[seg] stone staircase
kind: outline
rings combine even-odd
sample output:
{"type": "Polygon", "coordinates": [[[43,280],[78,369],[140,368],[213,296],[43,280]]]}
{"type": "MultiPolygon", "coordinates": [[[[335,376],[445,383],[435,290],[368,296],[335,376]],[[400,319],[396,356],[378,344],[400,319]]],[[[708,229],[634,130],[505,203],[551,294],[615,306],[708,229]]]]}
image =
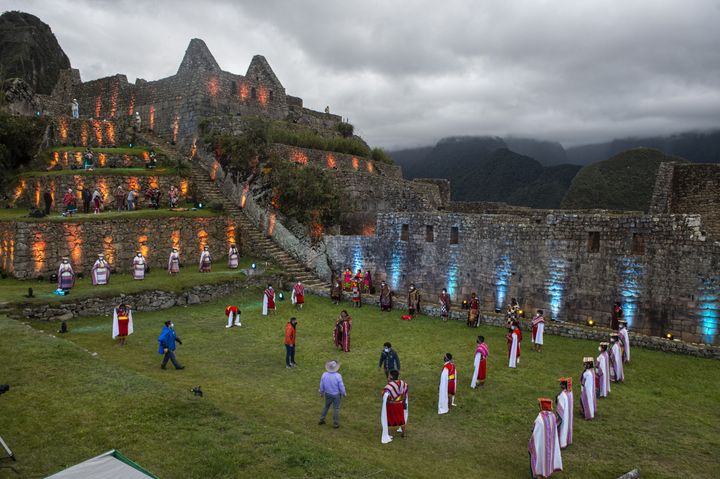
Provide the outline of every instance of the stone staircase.
{"type": "Polygon", "coordinates": [[[263,232],[257,228],[247,215],[244,210],[225,196],[217,185],[210,177],[208,172],[191,160],[188,156],[183,154],[174,146],[153,134],[145,133],[138,136],[157,152],[163,154],[169,158],[182,158],[192,164],[191,179],[197,190],[202,196],[202,200],[206,205],[217,202],[223,204],[225,211],[235,219],[239,228],[245,232],[248,242],[254,245],[256,250],[264,253],[265,257],[271,259],[279,265],[283,272],[289,275],[296,281],[301,281],[308,290],[328,292],[330,285],[321,280],[285,251],[263,232]]]}

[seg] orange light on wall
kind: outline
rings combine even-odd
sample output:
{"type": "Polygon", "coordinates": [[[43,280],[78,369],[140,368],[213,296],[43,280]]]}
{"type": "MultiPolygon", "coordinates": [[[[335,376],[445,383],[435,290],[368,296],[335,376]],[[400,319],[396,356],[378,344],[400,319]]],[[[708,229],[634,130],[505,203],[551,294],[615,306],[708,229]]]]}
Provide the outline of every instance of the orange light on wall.
{"type": "Polygon", "coordinates": [[[92,123],[93,128],[97,145],[102,147],[103,141],[102,123],[98,120],[93,120],[92,123]]]}
{"type": "Polygon", "coordinates": [[[353,156],[352,159],[352,165],[353,169],[357,171],[359,168],[359,161],[357,157],[353,156]]]}
{"type": "Polygon", "coordinates": [[[39,209],[40,201],[40,193],[41,187],[39,179],[35,181],[35,207],[39,209]]]}
{"type": "Polygon", "coordinates": [[[55,205],[55,191],[56,185],[54,177],[50,182],[50,193],[52,201],[52,204],[55,205]]]}
{"type": "Polygon", "coordinates": [[[176,113],[173,120],[172,124],[172,128],[173,142],[177,142],[177,136],[180,122],[179,115],[176,113]]]}
{"type": "MultiPolygon", "coordinates": [[[[75,185],[75,193],[76,197],[79,202],[82,202],[82,197],[81,192],[80,190],[84,188],[84,180],[82,177],[78,176],[73,176],[73,181],[75,185]]],[[[64,195],[64,192],[61,193],[64,195]]]]}
{"type": "Polygon", "coordinates": [[[88,143],[88,125],[87,123],[83,121],[81,125],[81,142],[82,146],[86,147],[88,143]]]}
{"type": "Polygon", "coordinates": [[[227,224],[226,235],[227,239],[227,243],[228,249],[231,244],[237,244],[236,241],[236,227],[233,221],[234,220],[228,219],[227,224]]]}
{"type": "Polygon", "coordinates": [[[182,195],[187,195],[188,189],[188,181],[187,179],[183,179],[180,183],[180,191],[182,195]]]}
{"type": "Polygon", "coordinates": [[[95,117],[98,118],[101,116],[101,110],[102,104],[101,97],[99,94],[96,98],[95,105],[95,117]]]}
{"type": "Polygon", "coordinates": [[[279,193],[275,192],[271,198],[271,206],[275,209],[279,209],[281,205],[280,201],[280,197],[279,193]]]}
{"type": "Polygon", "coordinates": [[[204,247],[207,246],[207,240],[209,236],[209,234],[205,230],[201,228],[198,232],[197,235],[198,241],[199,251],[203,251],[204,247]]]}
{"type": "Polygon", "coordinates": [[[132,176],[128,178],[128,189],[131,190],[138,191],[139,189],[139,184],[138,177],[132,176]]]}
{"type": "Polygon", "coordinates": [[[132,166],[132,160],[129,154],[123,154],[122,157],[123,161],[123,165],[126,167],[128,167],[132,166]]]}
{"type": "Polygon", "coordinates": [[[59,152],[55,151],[52,154],[52,158],[49,165],[48,169],[53,169],[59,162],[60,157],[59,152]]]}
{"type": "Polygon", "coordinates": [[[261,106],[266,107],[268,102],[269,94],[268,89],[264,86],[260,86],[257,91],[258,98],[258,102],[259,102],[261,106]]]}
{"type": "Polygon", "coordinates": [[[108,144],[112,146],[116,145],[115,144],[115,141],[114,124],[110,122],[105,122],[105,136],[108,144]]]}
{"type": "Polygon", "coordinates": [[[134,109],[135,99],[134,95],[131,95],[129,102],[128,109],[128,115],[132,116],[134,113],[134,109]]]}
{"type": "Polygon", "coordinates": [[[109,199],[109,188],[107,184],[107,179],[104,177],[100,178],[99,178],[97,182],[97,186],[103,196],[104,201],[108,201],[109,199]]]}
{"type": "Polygon", "coordinates": [[[314,210],[311,212],[310,235],[311,239],[315,241],[321,239],[324,232],[324,225],[320,221],[320,214],[318,210],[314,210]]]}
{"type": "Polygon", "coordinates": [[[210,173],[210,176],[211,180],[215,181],[217,177],[217,175],[220,165],[218,161],[214,160],[210,173]]]}
{"type": "Polygon", "coordinates": [[[244,208],[246,203],[247,197],[247,195],[244,191],[241,195],[240,204],[241,208],[244,208]]]}
{"type": "Polygon", "coordinates": [[[2,243],[0,245],[0,257],[2,260],[3,270],[7,272],[12,272],[14,268],[14,239],[11,232],[6,232],[3,239],[2,243]]]}
{"type": "Polygon", "coordinates": [[[371,236],[375,235],[376,231],[376,226],[373,224],[369,225],[366,225],[362,228],[361,233],[362,236],[371,236]]]}
{"type": "Polygon", "coordinates": [[[181,235],[179,230],[174,230],[171,235],[171,238],[172,248],[177,249],[178,253],[182,252],[181,251],[181,235]]]}
{"type": "Polygon", "coordinates": [[[268,218],[268,221],[267,236],[272,236],[274,232],[276,221],[276,215],[275,213],[271,213],[268,218]]]}
{"type": "Polygon", "coordinates": [[[153,176],[148,178],[148,181],[150,188],[158,188],[158,178],[153,176]]]}
{"type": "Polygon", "coordinates": [[[113,240],[112,236],[107,235],[103,239],[103,252],[107,261],[110,265],[114,265],[114,253],[113,240]]]}
{"type": "Polygon", "coordinates": [[[119,91],[119,85],[116,79],[113,83],[111,87],[110,102],[110,117],[113,118],[115,117],[117,110],[117,106],[119,91]]]}
{"type": "Polygon", "coordinates": [[[63,167],[64,169],[68,169],[69,167],[69,153],[70,152],[67,151],[63,152],[63,167]]]}
{"type": "Polygon", "coordinates": [[[67,119],[63,118],[60,118],[59,123],[59,133],[60,139],[62,143],[66,143],[67,142],[68,134],[68,130],[67,119]]]}
{"type": "Polygon", "coordinates": [[[20,182],[16,189],[15,190],[13,197],[13,203],[17,201],[25,190],[26,188],[26,183],[24,179],[20,178],[20,182]]]}
{"type": "Polygon", "coordinates": [[[242,82],[239,86],[239,97],[241,101],[245,102],[249,97],[250,91],[248,85],[242,82]]]}
{"type": "Polygon", "coordinates": [[[216,97],[218,93],[219,89],[218,81],[217,77],[213,77],[209,79],[208,84],[208,90],[209,94],[213,97],[216,97]]]}
{"type": "Polygon", "coordinates": [[[331,153],[327,153],[326,157],[326,161],[327,167],[331,169],[335,169],[337,166],[336,160],[335,156],[331,153]]]}
{"type": "Polygon", "coordinates": [[[375,170],[374,165],[372,162],[368,161],[367,164],[367,169],[369,173],[373,173],[375,170]]]}
{"type": "Polygon", "coordinates": [[[143,154],[143,159],[146,163],[149,162],[150,158],[149,153],[148,151],[143,151],[142,156],[143,154]]]}
{"type": "Polygon", "coordinates": [[[73,224],[65,223],[63,226],[68,249],[70,253],[70,257],[72,265],[77,268],[82,266],[83,253],[82,248],[82,240],[81,236],[82,232],[82,228],[81,224],[73,224]]]}
{"type": "Polygon", "coordinates": [[[306,154],[300,150],[294,149],[291,152],[290,157],[291,161],[297,163],[297,164],[306,165],[308,164],[308,158],[306,154]]]}
{"type": "Polygon", "coordinates": [[[154,130],[155,113],[155,109],[154,105],[150,105],[149,110],[149,128],[150,130],[154,130]]]}
{"type": "Polygon", "coordinates": [[[78,151],[77,150],[74,154],[74,159],[77,166],[82,167],[83,165],[82,153],[78,151]]]}
{"type": "Polygon", "coordinates": [[[99,153],[98,158],[98,162],[100,167],[105,167],[107,161],[107,157],[105,153],[99,153]]]}
{"type": "Polygon", "coordinates": [[[43,271],[45,265],[46,253],[46,243],[43,239],[42,234],[35,234],[35,238],[31,247],[31,254],[33,262],[34,268],[34,272],[38,273],[43,271]]]}
{"type": "Polygon", "coordinates": [[[194,137],[192,142],[191,149],[191,158],[195,158],[195,157],[197,153],[197,137],[194,137]]]}
{"type": "Polygon", "coordinates": [[[147,244],[148,240],[148,236],[146,235],[142,235],[138,237],[138,249],[145,258],[148,259],[149,248],[147,244]]]}

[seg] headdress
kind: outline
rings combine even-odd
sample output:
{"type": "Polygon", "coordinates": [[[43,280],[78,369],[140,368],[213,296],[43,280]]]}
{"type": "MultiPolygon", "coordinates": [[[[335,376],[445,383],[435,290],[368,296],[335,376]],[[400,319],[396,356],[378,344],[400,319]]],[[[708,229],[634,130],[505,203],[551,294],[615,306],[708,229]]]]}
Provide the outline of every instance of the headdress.
{"type": "Polygon", "coordinates": [[[572,391],[572,378],[570,377],[566,377],[564,378],[559,378],[560,384],[565,383],[567,391],[570,392],[572,391]]]}
{"type": "Polygon", "coordinates": [[[547,398],[538,398],[538,403],[539,401],[541,411],[552,411],[553,409],[553,403],[551,399],[547,398]]]}

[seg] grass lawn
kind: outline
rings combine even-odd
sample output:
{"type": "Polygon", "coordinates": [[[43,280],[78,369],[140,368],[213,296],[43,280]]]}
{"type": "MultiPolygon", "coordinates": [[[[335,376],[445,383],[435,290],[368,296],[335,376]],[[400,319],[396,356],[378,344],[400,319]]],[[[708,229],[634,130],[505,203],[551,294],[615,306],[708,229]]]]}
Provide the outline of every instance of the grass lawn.
{"type": "Polygon", "coordinates": [[[399,312],[383,315],[368,305],[354,312],[351,353],[336,353],[330,339],[338,308],[325,299],[310,296],[303,312],[295,313],[288,301],[280,302],[276,315],[261,317],[261,291],[247,290],[241,294],[212,304],[135,315],[135,333],[122,348],[112,342],[110,317],[77,319],[69,322],[70,334],[58,338],[49,333],[58,326],[40,322],[30,326],[0,318],[0,351],[7,352],[0,366],[0,381],[13,386],[0,400],[0,431],[16,453],[21,477],[40,477],[115,447],[162,478],[259,477],[468,477],[515,478],[528,476],[527,443],[537,410],[536,397],[556,395],[558,377],[571,375],[575,378],[576,412],[573,446],[563,452],[564,478],[612,478],[639,466],[644,477],[719,478],[720,374],[718,362],[635,349],[623,384],[614,385],[610,398],[600,401],[598,418],[590,423],[580,419],[578,377],[584,356],[597,354],[596,343],[548,336],[543,354],[530,353],[527,338],[518,370],[507,369],[504,330],[487,326],[471,331],[464,324],[423,317],[410,322],[401,321],[399,312]],[[407,437],[384,446],[380,444],[380,392],[386,380],[376,366],[383,341],[391,341],[402,359],[402,375],[410,385],[410,419],[407,437]],[[321,404],[316,391],[325,360],[339,358],[349,396],[343,403],[340,429],[317,425],[321,404]],[[443,353],[447,351],[455,355],[459,378],[458,407],[438,417],[436,400],[443,353]],[[160,370],[156,339],[163,321],[171,317],[183,342],[176,354],[187,370],[160,370]],[[490,350],[487,385],[480,391],[469,389],[476,334],[485,334],[490,350]],[[294,313],[298,318],[297,369],[284,368],[283,330],[287,318],[294,313]],[[244,327],[225,330],[224,306],[239,302],[244,327]],[[201,384],[206,397],[195,398],[188,389],[201,384]]]}
{"type": "MultiPolygon", "coordinates": [[[[134,155],[141,155],[146,152],[149,152],[151,148],[145,147],[91,147],[93,153],[121,154],[134,155]]],[[[85,152],[88,147],[80,146],[60,146],[47,149],[52,152],[55,151],[61,152],[70,151],[78,151],[85,152]]]]}
{"type": "Polygon", "coordinates": [[[153,268],[143,281],[134,280],[130,273],[126,273],[111,275],[110,284],[103,286],[92,286],[90,275],[86,274],[83,279],[77,279],[71,294],[66,297],[52,294],[56,287],[56,283],[48,280],[41,281],[29,280],[22,281],[10,278],[0,279],[0,302],[19,303],[23,304],[58,303],[65,301],[75,301],[79,298],[90,297],[104,297],[116,295],[122,293],[130,294],[148,290],[160,290],[168,292],[181,292],[197,284],[213,284],[246,278],[239,269],[247,269],[254,261],[267,272],[277,271],[277,267],[271,264],[266,267],[263,261],[250,257],[242,257],[238,269],[229,269],[224,258],[217,259],[210,273],[200,273],[197,269],[195,262],[183,267],[180,274],[173,276],[168,275],[164,269],[160,270],[153,268]],[[29,287],[33,288],[35,298],[25,298],[29,287]]]}
{"type": "Polygon", "coordinates": [[[142,168],[99,168],[84,170],[86,169],[69,169],[46,171],[30,171],[19,174],[22,178],[43,177],[72,176],[158,176],[178,174],[177,168],[162,167],[152,169],[142,168]]]}
{"type": "Polygon", "coordinates": [[[190,209],[192,205],[188,203],[180,206],[189,209],[184,211],[173,211],[166,208],[154,209],[148,208],[132,211],[114,211],[112,203],[102,214],[84,213],[77,213],[67,217],[63,217],[60,212],[54,211],[48,216],[41,218],[28,217],[29,209],[25,208],[6,208],[0,209],[0,221],[46,222],[50,221],[57,222],[64,222],[73,223],[87,221],[99,221],[130,218],[137,219],[177,217],[209,217],[220,216],[224,214],[223,212],[214,211],[208,208],[198,209],[190,209]]]}

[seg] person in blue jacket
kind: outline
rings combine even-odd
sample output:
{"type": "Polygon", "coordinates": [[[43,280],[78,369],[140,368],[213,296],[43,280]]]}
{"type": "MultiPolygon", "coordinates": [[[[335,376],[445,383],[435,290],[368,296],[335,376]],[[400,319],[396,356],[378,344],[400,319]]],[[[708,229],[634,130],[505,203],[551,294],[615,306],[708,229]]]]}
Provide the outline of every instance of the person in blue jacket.
{"type": "Polygon", "coordinates": [[[174,352],[176,348],[176,342],[182,344],[181,339],[177,335],[174,329],[174,325],[169,319],[166,323],[158,338],[159,344],[159,354],[165,354],[161,366],[162,369],[166,369],[166,365],[169,359],[177,370],[184,369],[184,366],[177,362],[174,352]]]}

